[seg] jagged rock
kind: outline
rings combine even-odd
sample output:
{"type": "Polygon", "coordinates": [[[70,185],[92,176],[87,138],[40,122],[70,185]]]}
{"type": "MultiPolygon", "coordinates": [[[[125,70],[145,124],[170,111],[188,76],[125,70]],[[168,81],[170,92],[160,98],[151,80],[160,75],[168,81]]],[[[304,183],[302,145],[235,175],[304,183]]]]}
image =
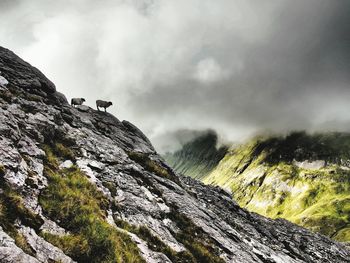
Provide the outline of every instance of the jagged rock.
{"type": "Polygon", "coordinates": [[[10,83],[22,88],[27,89],[36,89],[42,92],[41,94],[45,94],[45,92],[51,93],[55,92],[55,87],[53,83],[49,80],[37,69],[31,66],[27,63],[21,59],[11,51],[0,46],[0,61],[1,75],[5,77],[10,83]]]}
{"type": "Polygon", "coordinates": [[[146,242],[141,239],[134,234],[130,233],[127,232],[122,229],[118,228],[120,232],[121,231],[127,233],[131,238],[137,245],[144,259],[149,263],[171,263],[171,262],[168,257],[161,253],[152,251],[148,246],[146,242]]]}
{"type": "Polygon", "coordinates": [[[77,105],[76,108],[77,109],[80,111],[85,112],[89,111],[91,108],[89,106],[83,105],[77,105]]]}
{"type": "Polygon", "coordinates": [[[318,160],[312,161],[307,160],[300,162],[294,161],[293,164],[294,164],[300,168],[312,170],[318,170],[325,167],[326,163],[326,161],[324,160],[318,160]]]}
{"type": "Polygon", "coordinates": [[[38,147],[33,141],[33,140],[26,136],[25,136],[23,137],[22,137],[17,146],[20,153],[22,154],[26,154],[30,156],[38,157],[42,157],[45,156],[45,152],[38,147]]]}
{"type": "Polygon", "coordinates": [[[10,236],[5,233],[1,227],[0,228],[0,262],[5,263],[39,263],[39,261],[35,258],[24,253],[24,251],[16,246],[14,241],[10,236]]]}
{"type": "MultiPolygon", "coordinates": [[[[192,244],[227,262],[349,262],[350,253],[344,246],[321,235],[317,235],[283,220],[271,220],[243,210],[231,199],[229,194],[219,188],[207,186],[188,178],[176,174],[158,155],[145,135],[131,123],[119,120],[111,114],[90,109],[81,111],[68,105],[62,95],[57,93],[52,83],[36,70],[9,51],[1,47],[0,52],[0,70],[9,82],[8,87],[12,97],[11,100],[0,100],[0,174],[23,198],[25,208],[37,215],[45,222],[40,229],[34,230],[21,219],[21,232],[26,238],[30,246],[36,251],[38,260],[42,262],[53,260],[67,262],[72,262],[63,252],[36,235],[40,230],[59,235],[70,233],[57,218],[48,215],[40,205],[39,198],[50,184],[43,164],[50,156],[43,156],[41,145],[45,144],[54,147],[58,142],[66,145],[73,157],[67,157],[67,153],[60,153],[58,165],[68,159],[84,173],[89,182],[102,192],[108,202],[108,208],[102,207],[106,222],[115,227],[119,219],[135,227],[140,226],[146,228],[153,237],[157,237],[161,243],[175,254],[190,253],[192,244]],[[35,89],[34,94],[40,98],[30,96],[35,89]],[[182,237],[191,240],[186,242],[182,237]]],[[[162,251],[158,251],[148,243],[147,237],[127,232],[139,249],[146,262],[170,262],[170,258],[162,251]]],[[[9,254],[0,250],[0,258],[9,254]]],[[[48,169],[59,169],[54,163],[48,169]]],[[[31,258],[21,251],[16,254],[31,258]]]]}
{"type": "Polygon", "coordinates": [[[70,160],[66,160],[60,164],[59,167],[60,169],[69,168],[73,166],[74,165],[72,161],[70,160]]]}
{"type": "Polygon", "coordinates": [[[94,169],[100,172],[104,169],[105,165],[103,163],[95,161],[91,161],[88,165],[90,167],[93,169],[94,169]]]}
{"type": "Polygon", "coordinates": [[[13,187],[18,188],[24,185],[28,174],[27,165],[11,141],[3,137],[0,141],[0,155],[2,159],[1,162],[4,167],[7,168],[5,172],[4,177],[13,187]]]}
{"type": "Polygon", "coordinates": [[[64,228],[59,226],[58,224],[53,221],[45,218],[44,223],[40,228],[43,232],[45,232],[56,235],[61,236],[65,235],[67,233],[65,229],[64,228]]]}
{"type": "Polygon", "coordinates": [[[29,246],[35,251],[35,255],[37,259],[41,262],[56,262],[69,263],[73,263],[74,261],[63,253],[62,250],[59,249],[46,241],[41,237],[36,234],[34,230],[28,227],[22,227],[19,231],[23,234],[27,241],[29,246]]]}
{"type": "Polygon", "coordinates": [[[58,105],[63,105],[68,103],[68,102],[65,95],[59,92],[57,92],[55,93],[56,103],[60,104],[58,105]]]}
{"type": "MultiPolygon", "coordinates": [[[[123,124],[127,129],[130,133],[134,134],[135,139],[140,139],[144,141],[147,145],[148,147],[144,149],[141,146],[140,149],[138,149],[135,148],[135,150],[139,150],[145,152],[149,151],[148,150],[149,147],[151,151],[149,152],[154,152],[154,149],[149,140],[142,132],[142,131],[137,128],[136,126],[129,122],[125,120],[123,120],[123,124]]],[[[142,143],[141,145],[143,145],[142,143]]]]}
{"type": "Polygon", "coordinates": [[[8,83],[7,79],[1,76],[0,77],[0,86],[1,88],[5,88],[8,83]]]}

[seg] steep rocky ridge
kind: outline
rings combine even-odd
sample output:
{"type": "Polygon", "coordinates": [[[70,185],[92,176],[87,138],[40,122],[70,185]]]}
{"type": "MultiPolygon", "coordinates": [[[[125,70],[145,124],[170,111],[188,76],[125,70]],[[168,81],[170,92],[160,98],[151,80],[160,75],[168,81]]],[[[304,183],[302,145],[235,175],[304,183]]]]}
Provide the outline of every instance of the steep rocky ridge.
{"type": "Polygon", "coordinates": [[[72,108],[61,93],[56,92],[53,84],[36,69],[23,61],[9,50],[0,47],[0,187],[0,262],[223,262],[349,262],[350,252],[341,244],[282,220],[271,220],[240,208],[227,193],[219,188],[208,186],[175,173],[155,151],[151,144],[139,129],[127,121],[120,121],[110,114],[96,111],[86,106],[72,108]]]}
{"type": "MultiPolygon", "coordinates": [[[[303,132],[294,132],[287,136],[276,136],[255,138],[243,145],[232,147],[216,167],[208,174],[201,179],[208,184],[218,185],[232,192],[234,198],[239,204],[247,209],[272,218],[284,218],[317,232],[322,233],[340,241],[350,241],[350,168],[349,164],[350,156],[350,134],[342,133],[327,133],[310,135],[303,132]]],[[[193,152],[199,151],[196,148],[193,152]]]]}

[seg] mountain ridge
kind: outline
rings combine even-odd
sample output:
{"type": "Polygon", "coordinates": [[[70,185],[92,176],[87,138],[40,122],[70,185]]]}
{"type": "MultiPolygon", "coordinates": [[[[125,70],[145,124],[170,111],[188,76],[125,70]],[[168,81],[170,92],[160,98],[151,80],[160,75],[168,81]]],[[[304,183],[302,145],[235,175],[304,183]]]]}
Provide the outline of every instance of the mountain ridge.
{"type": "Polygon", "coordinates": [[[66,99],[44,75],[7,49],[0,47],[0,75],[2,79],[0,86],[0,205],[0,262],[189,262],[349,262],[350,252],[341,244],[292,224],[284,220],[271,220],[240,208],[224,190],[209,186],[175,173],[156,152],[146,136],[134,125],[126,121],[121,121],[109,113],[99,112],[86,106],[74,108],[69,105],[66,99]]]}
{"type": "Polygon", "coordinates": [[[227,153],[210,173],[202,177],[202,181],[208,184],[218,185],[232,192],[234,199],[242,206],[251,211],[273,218],[284,218],[315,231],[325,234],[340,241],[350,241],[349,212],[350,189],[349,185],[350,175],[349,171],[350,133],[324,133],[308,134],[304,132],[293,132],[285,136],[260,136],[241,145],[231,147],[227,153]]]}

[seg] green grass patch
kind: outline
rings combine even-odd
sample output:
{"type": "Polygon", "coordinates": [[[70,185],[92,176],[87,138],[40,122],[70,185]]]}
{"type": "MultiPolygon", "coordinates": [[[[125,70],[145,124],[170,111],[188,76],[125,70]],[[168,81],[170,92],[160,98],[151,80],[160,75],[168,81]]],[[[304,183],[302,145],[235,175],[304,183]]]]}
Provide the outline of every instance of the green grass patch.
{"type": "Polygon", "coordinates": [[[101,192],[92,184],[88,180],[84,174],[76,168],[62,170],[58,174],[51,171],[47,172],[47,176],[49,180],[49,185],[42,194],[39,200],[44,212],[51,218],[53,218],[73,234],[61,237],[46,234],[45,236],[48,240],[62,249],[68,255],[79,262],[143,262],[143,261],[136,246],[127,235],[118,231],[107,223],[105,219],[105,211],[108,207],[108,202],[101,192]]]}
{"type": "Polygon", "coordinates": [[[59,165],[59,162],[57,157],[54,153],[53,149],[48,145],[44,145],[43,147],[43,151],[44,149],[46,155],[45,156],[45,160],[44,160],[47,167],[45,168],[51,168],[49,169],[57,170],[59,165]]]}
{"type": "Polygon", "coordinates": [[[46,158],[45,174],[48,179],[49,183],[48,187],[40,194],[39,201],[45,214],[52,218],[60,225],[65,227],[70,233],[69,235],[59,236],[46,233],[41,234],[46,240],[60,248],[68,255],[78,262],[144,262],[139,253],[137,246],[132,241],[128,235],[117,230],[106,222],[106,210],[109,206],[109,203],[105,196],[91,183],[88,180],[84,173],[75,167],[67,169],[58,170],[56,165],[58,161],[52,151],[46,148],[47,160],[46,158]]]}
{"type": "Polygon", "coordinates": [[[61,160],[65,160],[69,159],[70,160],[75,161],[75,156],[74,152],[63,144],[61,143],[57,143],[52,146],[53,145],[43,145],[43,149],[46,153],[45,160],[46,165],[50,167],[52,169],[57,170],[59,165],[59,161],[61,160]]]}
{"type": "Polygon", "coordinates": [[[71,256],[79,260],[83,260],[83,259],[87,254],[91,252],[90,243],[89,245],[89,240],[84,237],[83,235],[75,234],[71,234],[60,236],[54,235],[50,233],[45,232],[41,232],[40,234],[44,239],[50,243],[55,245],[57,247],[61,248],[66,254],[71,256]]]}
{"type": "Polygon", "coordinates": [[[342,241],[347,240],[349,243],[350,239],[350,225],[348,225],[348,227],[341,229],[333,238],[338,241],[342,241]]]}

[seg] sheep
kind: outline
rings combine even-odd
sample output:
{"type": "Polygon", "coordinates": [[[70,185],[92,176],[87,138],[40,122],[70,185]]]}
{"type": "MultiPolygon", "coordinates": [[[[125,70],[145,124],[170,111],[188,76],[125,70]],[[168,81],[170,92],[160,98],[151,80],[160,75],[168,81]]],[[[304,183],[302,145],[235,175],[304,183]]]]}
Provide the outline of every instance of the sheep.
{"type": "Polygon", "coordinates": [[[112,102],[109,102],[101,100],[96,100],[96,102],[97,110],[100,111],[99,107],[100,107],[105,109],[105,113],[106,112],[106,108],[107,108],[112,105],[113,105],[112,102]]]}
{"type": "Polygon", "coordinates": [[[71,100],[71,104],[74,108],[75,106],[76,105],[82,105],[85,101],[85,99],[83,98],[72,98],[71,100]]]}

